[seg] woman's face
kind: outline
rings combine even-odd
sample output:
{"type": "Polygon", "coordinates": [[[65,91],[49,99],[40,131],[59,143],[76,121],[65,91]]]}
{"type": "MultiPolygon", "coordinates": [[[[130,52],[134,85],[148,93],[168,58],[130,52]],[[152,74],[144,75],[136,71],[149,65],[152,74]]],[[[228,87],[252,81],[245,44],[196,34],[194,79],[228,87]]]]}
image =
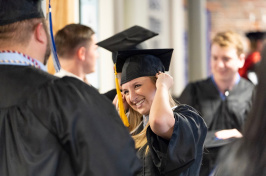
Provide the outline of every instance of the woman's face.
{"type": "Polygon", "coordinates": [[[143,115],[149,115],[150,110],[154,97],[156,90],[155,84],[152,81],[150,77],[141,77],[134,79],[122,85],[122,90],[127,103],[136,111],[143,115]]]}

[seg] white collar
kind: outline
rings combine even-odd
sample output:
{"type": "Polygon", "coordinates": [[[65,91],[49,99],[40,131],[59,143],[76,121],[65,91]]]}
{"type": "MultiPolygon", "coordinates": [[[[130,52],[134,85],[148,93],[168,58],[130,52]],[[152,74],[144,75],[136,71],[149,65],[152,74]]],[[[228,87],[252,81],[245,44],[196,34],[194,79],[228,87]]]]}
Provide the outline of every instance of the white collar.
{"type": "MultiPolygon", "coordinates": [[[[62,67],[59,72],[55,73],[54,75],[58,77],[62,77],[67,76],[76,78],[84,82],[85,82],[83,79],[72,73],[63,69],[62,67]]],[[[87,83],[87,84],[91,85],[88,83],[87,83]]]]}

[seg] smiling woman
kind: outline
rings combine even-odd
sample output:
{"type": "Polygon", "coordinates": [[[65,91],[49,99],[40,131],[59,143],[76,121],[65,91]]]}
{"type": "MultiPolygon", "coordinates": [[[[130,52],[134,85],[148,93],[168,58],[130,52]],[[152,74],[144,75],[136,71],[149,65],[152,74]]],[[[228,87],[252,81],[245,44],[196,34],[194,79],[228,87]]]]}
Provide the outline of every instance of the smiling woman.
{"type": "Polygon", "coordinates": [[[149,113],[152,102],[153,101],[156,89],[155,85],[149,77],[141,77],[133,80],[124,84],[122,88],[123,88],[123,92],[125,96],[125,98],[128,103],[133,109],[141,114],[146,115],[150,114],[149,113]]]}
{"type": "Polygon", "coordinates": [[[122,70],[121,77],[121,85],[123,92],[124,98],[129,106],[128,118],[130,123],[129,130],[135,142],[135,146],[138,151],[138,155],[144,165],[137,175],[153,176],[170,175],[198,175],[202,158],[203,142],[206,136],[207,129],[205,123],[198,113],[191,107],[184,105],[176,105],[168,91],[173,86],[173,77],[163,72],[168,71],[173,49],[151,49],[149,50],[135,50],[119,51],[117,57],[117,65],[118,69],[122,70]]]}

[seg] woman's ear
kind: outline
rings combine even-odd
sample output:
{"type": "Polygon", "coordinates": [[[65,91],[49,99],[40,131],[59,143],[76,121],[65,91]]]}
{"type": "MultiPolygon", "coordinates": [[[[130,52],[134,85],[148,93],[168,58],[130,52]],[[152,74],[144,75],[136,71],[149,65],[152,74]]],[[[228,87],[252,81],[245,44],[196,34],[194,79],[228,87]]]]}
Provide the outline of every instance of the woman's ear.
{"type": "Polygon", "coordinates": [[[78,59],[82,61],[86,60],[85,59],[86,48],[82,46],[83,47],[78,48],[77,53],[78,59]]]}

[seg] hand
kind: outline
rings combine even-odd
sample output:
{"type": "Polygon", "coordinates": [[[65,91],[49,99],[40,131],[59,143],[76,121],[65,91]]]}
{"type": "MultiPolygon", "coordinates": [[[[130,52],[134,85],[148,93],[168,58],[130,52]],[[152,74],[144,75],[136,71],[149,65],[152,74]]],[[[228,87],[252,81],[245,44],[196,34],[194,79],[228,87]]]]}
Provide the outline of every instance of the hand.
{"type": "Polygon", "coordinates": [[[122,94],[123,103],[125,114],[129,109],[129,105],[126,100],[124,94],[122,94]]]}
{"type": "Polygon", "coordinates": [[[156,74],[157,79],[156,84],[156,88],[158,88],[162,86],[166,86],[168,90],[172,87],[173,83],[173,79],[172,76],[169,75],[169,74],[158,71],[160,72],[156,74]]]}
{"type": "MultiPolygon", "coordinates": [[[[127,112],[129,108],[129,106],[125,99],[123,94],[121,92],[122,96],[123,104],[125,112],[127,112]]],[[[119,110],[118,101],[118,96],[116,95],[113,101],[114,106],[116,107],[117,111],[119,110]]]]}
{"type": "Polygon", "coordinates": [[[242,134],[236,129],[231,129],[227,130],[222,130],[215,133],[215,136],[219,139],[226,139],[234,137],[237,138],[241,138],[242,136],[242,134]]]}

